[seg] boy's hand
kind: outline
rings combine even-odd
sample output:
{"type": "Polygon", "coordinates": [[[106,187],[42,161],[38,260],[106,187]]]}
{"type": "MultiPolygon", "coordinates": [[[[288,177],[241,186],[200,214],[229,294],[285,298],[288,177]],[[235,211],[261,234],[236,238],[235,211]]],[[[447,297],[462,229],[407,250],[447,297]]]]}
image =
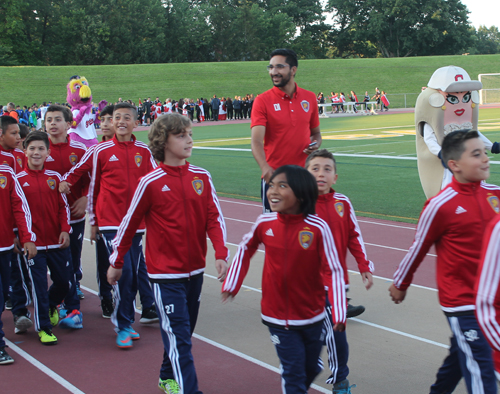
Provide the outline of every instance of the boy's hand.
{"type": "Polygon", "coordinates": [[[109,284],[112,285],[116,285],[119,280],[121,277],[122,273],[122,269],[117,269],[110,265],[107,272],[107,279],[109,284]]]}
{"type": "Polygon", "coordinates": [[[59,192],[62,193],[67,194],[71,193],[70,188],[73,185],[65,181],[62,181],[59,185],[59,192]]]}
{"type": "Polygon", "coordinates": [[[88,202],[87,196],[82,196],[82,197],[75,201],[73,205],[70,208],[72,216],[73,215],[76,217],[80,217],[85,215],[85,211],[87,206],[87,200],[88,202]]]}
{"type": "Polygon", "coordinates": [[[372,287],[373,283],[373,277],[371,273],[369,272],[363,272],[362,274],[361,272],[361,277],[364,285],[365,285],[366,290],[368,290],[372,287]]]}
{"type": "Polygon", "coordinates": [[[18,254],[21,254],[21,244],[18,238],[16,237],[14,237],[14,252],[18,254]]]}
{"type": "Polygon", "coordinates": [[[342,332],[345,331],[345,323],[336,323],[333,327],[334,331],[338,332],[342,332]]]}
{"type": "Polygon", "coordinates": [[[32,242],[26,242],[24,245],[24,255],[25,255],[27,260],[34,258],[37,254],[37,252],[36,245],[32,242]]]}
{"type": "Polygon", "coordinates": [[[221,297],[222,303],[225,304],[230,300],[233,301],[231,300],[235,297],[228,292],[222,292],[221,297]]]}
{"type": "Polygon", "coordinates": [[[215,265],[218,273],[218,277],[217,277],[220,282],[222,282],[225,280],[227,271],[227,265],[226,261],[219,259],[215,261],[215,265]]]}
{"type": "Polygon", "coordinates": [[[97,235],[100,234],[98,226],[91,226],[91,229],[90,242],[92,246],[95,243],[93,242],[97,242],[97,235]]]}
{"type": "Polygon", "coordinates": [[[70,240],[69,233],[65,232],[61,232],[60,236],[59,237],[59,241],[60,247],[61,249],[66,248],[70,245],[70,240]]]}
{"type": "Polygon", "coordinates": [[[406,295],[406,290],[403,291],[396,288],[394,284],[391,284],[390,288],[389,289],[391,299],[397,304],[400,304],[404,299],[406,295]]]}

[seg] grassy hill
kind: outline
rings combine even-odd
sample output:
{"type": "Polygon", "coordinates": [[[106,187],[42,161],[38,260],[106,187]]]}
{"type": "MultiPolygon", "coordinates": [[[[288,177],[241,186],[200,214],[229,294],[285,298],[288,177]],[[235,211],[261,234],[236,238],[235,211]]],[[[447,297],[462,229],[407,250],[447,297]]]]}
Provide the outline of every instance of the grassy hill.
{"type": "MultiPolygon", "coordinates": [[[[268,62],[228,62],[222,63],[160,64],[94,66],[14,67],[0,67],[0,105],[12,101],[20,105],[30,105],[35,102],[51,101],[65,102],[66,86],[70,76],[77,74],[85,76],[89,80],[95,102],[104,99],[114,103],[119,97],[136,101],[140,98],[158,96],[163,100],[169,97],[177,100],[182,97],[196,98],[200,97],[244,95],[248,93],[257,94],[268,89],[271,85],[265,66],[268,62]]],[[[347,94],[352,89],[361,97],[367,89],[372,96],[376,87],[385,90],[389,95],[393,107],[402,105],[402,96],[390,96],[399,93],[416,93],[408,97],[408,106],[412,105],[422,86],[426,85],[434,70],[442,66],[451,65],[460,66],[467,70],[472,79],[476,79],[478,74],[500,72],[500,55],[477,55],[475,56],[454,56],[363,59],[300,60],[296,80],[301,87],[317,92],[343,91],[347,94]]]]}

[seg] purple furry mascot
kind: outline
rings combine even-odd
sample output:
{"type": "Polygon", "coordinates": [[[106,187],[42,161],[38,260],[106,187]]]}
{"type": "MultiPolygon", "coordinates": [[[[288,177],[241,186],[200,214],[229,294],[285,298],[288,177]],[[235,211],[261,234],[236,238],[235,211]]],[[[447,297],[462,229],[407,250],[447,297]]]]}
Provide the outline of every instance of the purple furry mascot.
{"type": "Polygon", "coordinates": [[[67,101],[71,108],[73,115],[73,123],[69,131],[72,140],[81,142],[87,146],[87,148],[98,143],[96,130],[94,125],[100,123],[100,119],[99,115],[101,110],[106,106],[107,100],[100,101],[98,107],[98,113],[92,114],[92,94],[86,78],[76,75],[71,77],[67,87],[67,101]]]}

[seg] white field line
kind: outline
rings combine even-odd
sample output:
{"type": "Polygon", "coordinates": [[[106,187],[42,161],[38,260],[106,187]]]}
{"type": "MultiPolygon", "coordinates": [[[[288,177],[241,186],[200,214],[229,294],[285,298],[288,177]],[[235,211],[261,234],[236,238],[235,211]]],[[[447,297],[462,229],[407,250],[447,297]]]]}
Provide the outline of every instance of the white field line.
{"type": "Polygon", "coordinates": [[[42,363],[25,351],[16,345],[6,338],[5,339],[6,343],[12,350],[31,364],[42,372],[44,373],[71,393],[78,394],[86,394],[80,390],[55,372],[42,363]]]}

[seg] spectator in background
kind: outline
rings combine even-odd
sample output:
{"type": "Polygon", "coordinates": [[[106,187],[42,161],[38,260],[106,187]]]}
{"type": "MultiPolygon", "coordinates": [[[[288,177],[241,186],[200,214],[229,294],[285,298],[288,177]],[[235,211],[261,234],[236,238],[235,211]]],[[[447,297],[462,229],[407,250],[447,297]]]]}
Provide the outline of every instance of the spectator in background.
{"type": "Polygon", "coordinates": [[[233,120],[234,115],[233,114],[233,103],[230,97],[228,97],[226,101],[227,119],[228,120],[233,120]]]}

